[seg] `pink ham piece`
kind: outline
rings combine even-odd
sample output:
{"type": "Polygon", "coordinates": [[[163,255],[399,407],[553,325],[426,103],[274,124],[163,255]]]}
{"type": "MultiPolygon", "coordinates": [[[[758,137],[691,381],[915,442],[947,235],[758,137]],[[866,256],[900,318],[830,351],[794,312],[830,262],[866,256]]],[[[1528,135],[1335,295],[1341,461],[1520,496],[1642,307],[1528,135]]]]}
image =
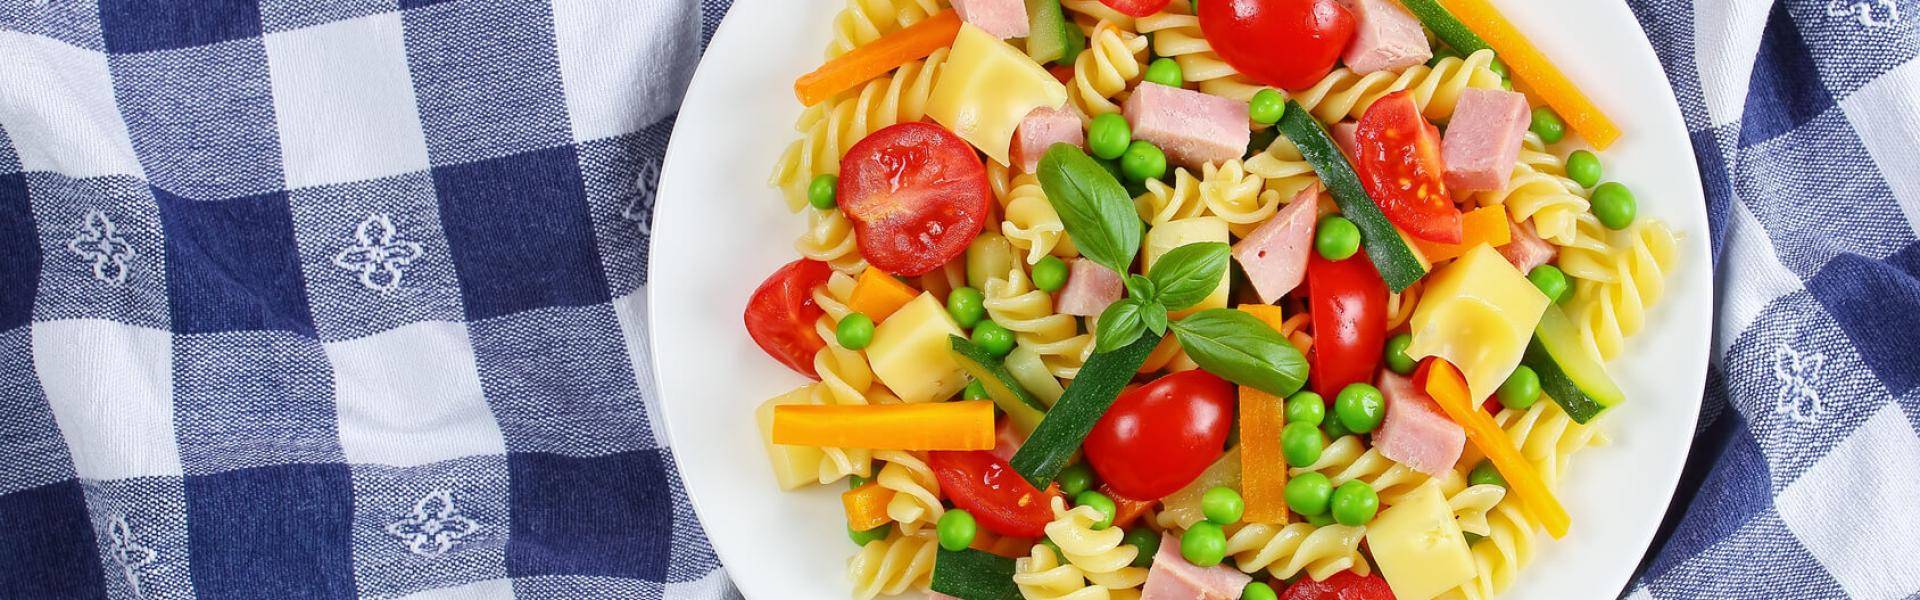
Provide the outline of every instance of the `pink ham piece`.
{"type": "Polygon", "coordinates": [[[1084,118],[1072,104],[1068,104],[1058,109],[1039,107],[1030,112],[1016,129],[1011,152],[1012,165],[1028,173],[1036,172],[1038,163],[1046,151],[1057,143],[1067,143],[1076,146],[1084,146],[1084,118]]]}
{"type": "Polygon", "coordinates": [[[1445,184],[1454,191],[1489,191],[1503,189],[1511,175],[1523,137],[1530,124],[1530,113],[1525,96],[1516,92],[1470,88],[1462,93],[1444,136],[1442,144],[1442,157],[1446,165],[1445,184]]]}
{"type": "Polygon", "coordinates": [[[1030,26],[1024,0],[954,0],[951,4],[965,22],[976,26],[990,34],[1002,39],[1025,37],[1029,34],[1030,26]]]}
{"type": "Polygon", "coordinates": [[[1556,247],[1538,236],[1530,223],[1514,223],[1509,221],[1511,242],[1496,249],[1523,274],[1528,273],[1535,268],[1548,263],[1554,259],[1557,253],[1556,247]]]}
{"type": "Polygon", "coordinates": [[[1239,598],[1246,585],[1252,580],[1250,576],[1225,565],[1203,568],[1187,562],[1179,551],[1180,539],[1170,533],[1164,533],[1159,549],[1155,556],[1140,600],[1233,600],[1239,598]]]}
{"type": "Polygon", "coordinates": [[[1087,317],[1097,316],[1122,297],[1124,285],[1121,277],[1111,269],[1087,259],[1076,259],[1071,262],[1068,280],[1056,299],[1056,308],[1059,313],[1087,317]]]}
{"type": "Polygon", "coordinates": [[[1123,104],[1123,112],[1132,129],[1134,139],[1148,141],[1161,149],[1171,162],[1197,170],[1204,163],[1217,163],[1242,157],[1250,140],[1248,103],[1194,91],[1143,81],[1123,104]]]}
{"type": "Polygon", "coordinates": [[[1394,0],[1348,0],[1346,4],[1356,19],[1355,34],[1343,57],[1343,61],[1350,70],[1362,74],[1386,70],[1397,70],[1427,61],[1433,55],[1421,23],[1394,0]]]}
{"type": "Polygon", "coordinates": [[[1357,123],[1352,121],[1343,121],[1334,124],[1329,130],[1330,136],[1349,161],[1354,162],[1357,155],[1357,123]]]}
{"type": "Polygon", "coordinates": [[[1443,413],[1430,397],[1416,386],[1410,378],[1382,370],[1378,386],[1386,400],[1386,415],[1378,429],[1373,433],[1372,442],[1381,455],[1423,473],[1437,477],[1444,475],[1460,459],[1466,439],[1464,430],[1443,413]]]}
{"type": "Polygon", "coordinates": [[[1315,230],[1319,195],[1318,184],[1299,191],[1290,203],[1233,247],[1233,255],[1242,266],[1263,303],[1272,304],[1299,285],[1303,279],[1315,230]]]}

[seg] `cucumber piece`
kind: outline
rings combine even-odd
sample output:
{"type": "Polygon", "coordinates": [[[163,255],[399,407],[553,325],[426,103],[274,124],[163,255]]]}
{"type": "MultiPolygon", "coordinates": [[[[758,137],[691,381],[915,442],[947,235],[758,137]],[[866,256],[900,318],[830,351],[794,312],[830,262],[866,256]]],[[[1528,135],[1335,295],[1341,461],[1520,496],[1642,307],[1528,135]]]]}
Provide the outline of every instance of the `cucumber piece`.
{"type": "Polygon", "coordinates": [[[1063,20],[1061,26],[1065,49],[1062,56],[1054,64],[1065,67],[1072,68],[1077,58],[1087,47],[1087,41],[1085,35],[1075,23],[1070,20],[1063,20]]]}
{"type": "Polygon", "coordinates": [[[1037,63],[1044,64],[1070,55],[1067,52],[1068,47],[1063,25],[1066,20],[1059,0],[1026,0],[1026,10],[1029,17],[1030,29],[1026,44],[1027,55],[1037,63]]]}
{"type": "Polygon", "coordinates": [[[931,580],[931,587],[933,591],[965,600],[1022,600],[1022,595],[1013,581],[1016,566],[1015,560],[972,549],[964,549],[958,552],[939,548],[931,580]]]}
{"type": "Polygon", "coordinates": [[[1599,358],[1579,341],[1577,329],[1559,306],[1549,305],[1544,313],[1522,361],[1539,375],[1543,391],[1558,404],[1577,422],[1585,424],[1606,409],[1624,401],[1624,394],[1607,374],[1599,358]]]}
{"type": "Polygon", "coordinates": [[[965,338],[950,335],[951,350],[961,368],[982,385],[998,407],[1009,416],[1015,428],[1023,433],[1032,433],[1045,417],[1045,407],[1029,394],[1006,369],[1003,364],[986,351],[965,338]]]}
{"type": "Polygon", "coordinates": [[[1490,47],[1484,40],[1468,28],[1435,0],[1402,0],[1402,4],[1442,41],[1463,56],[1490,47]]]}
{"type": "Polygon", "coordinates": [[[1304,159],[1312,166],[1334,198],[1343,216],[1354,222],[1361,232],[1363,246],[1382,278],[1395,293],[1403,291],[1427,273],[1413,247],[1406,241],[1365,191],[1357,175],[1322,126],[1297,101],[1289,100],[1284,114],[1276,127],[1299,148],[1304,159]]]}
{"type": "Polygon", "coordinates": [[[1079,449],[1088,434],[1158,344],[1162,336],[1146,331],[1132,343],[1117,350],[1095,353],[1086,362],[1065,393],[1010,461],[1011,466],[1038,489],[1046,489],[1079,449]]]}

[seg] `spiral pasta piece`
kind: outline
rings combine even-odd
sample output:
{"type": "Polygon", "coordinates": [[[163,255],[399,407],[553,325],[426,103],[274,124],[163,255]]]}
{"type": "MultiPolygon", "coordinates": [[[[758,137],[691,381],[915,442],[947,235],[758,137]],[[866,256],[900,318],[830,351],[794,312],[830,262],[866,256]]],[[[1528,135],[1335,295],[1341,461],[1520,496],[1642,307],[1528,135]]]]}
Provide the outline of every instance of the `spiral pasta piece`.
{"type": "MultiPolygon", "coordinates": [[[[815,404],[869,404],[869,391],[874,388],[874,376],[863,352],[840,347],[834,332],[839,320],[852,312],[846,303],[855,284],[854,278],[846,273],[835,272],[826,283],[813,291],[812,297],[824,314],[815,324],[816,332],[827,344],[815,354],[813,365],[822,381],[812,389],[810,401],[815,404]]],[[[853,475],[865,477],[871,473],[871,451],[867,449],[822,447],[823,455],[818,474],[819,483],[825,484],[853,475]]]]}
{"type": "Polygon", "coordinates": [[[1537,530],[1542,528],[1525,513],[1516,500],[1510,499],[1498,503],[1487,515],[1488,532],[1483,539],[1471,546],[1471,554],[1475,568],[1475,576],[1455,590],[1458,596],[1470,600],[1492,599],[1512,586],[1519,570],[1531,560],[1534,554],[1537,530]]]}
{"type": "Polygon", "coordinates": [[[1056,495],[1051,502],[1055,518],[1044,527],[1047,537],[1055,543],[1066,561],[1082,571],[1088,580],[1099,586],[1111,589],[1129,589],[1143,585],[1147,576],[1147,569],[1131,566],[1138,553],[1138,548],[1123,543],[1125,532],[1116,526],[1095,530],[1093,526],[1103,518],[1099,510],[1089,506],[1081,506],[1068,510],[1063,499],[1056,495]]]}
{"type": "Polygon", "coordinates": [[[1601,224],[1596,217],[1590,214],[1583,214],[1576,217],[1575,234],[1571,242],[1559,246],[1559,256],[1555,263],[1569,276],[1581,280],[1609,283],[1617,282],[1618,274],[1613,268],[1614,244],[1614,232],[1601,224]]]}
{"type": "MultiPolygon", "coordinates": [[[[1547,485],[1554,486],[1564,477],[1572,454],[1586,447],[1604,445],[1610,441],[1594,423],[1581,424],[1574,421],[1553,401],[1540,401],[1525,410],[1505,409],[1493,417],[1522,454],[1535,469],[1547,485]]],[[[1470,445],[1464,454],[1461,464],[1470,465],[1484,457],[1470,445]]]]}
{"type": "Polygon", "coordinates": [[[1070,99],[1082,112],[1090,117],[1119,112],[1120,108],[1116,102],[1143,74],[1149,39],[1125,30],[1111,22],[1104,21],[1097,24],[1088,35],[1088,46],[1075,60],[1072,77],[1068,84],[1070,99]]]}
{"type": "Polygon", "coordinates": [[[884,464],[875,479],[879,486],[896,492],[887,507],[887,515],[898,524],[903,532],[911,534],[933,524],[945,513],[939,483],[922,453],[893,450],[880,450],[872,456],[884,464]]]}
{"type": "Polygon", "coordinates": [[[1279,136],[1263,150],[1246,159],[1244,166],[1246,171],[1266,179],[1266,188],[1290,202],[1301,190],[1319,183],[1318,176],[1293,142],[1284,136],[1279,136]]]}
{"type": "Polygon", "coordinates": [[[795,248],[803,257],[828,263],[834,270],[844,273],[856,273],[865,269],[867,264],[859,249],[850,221],[839,210],[823,210],[809,207],[806,211],[808,227],[795,242],[795,248]]]}
{"type": "Polygon", "coordinates": [[[1357,119],[1378,99],[1396,91],[1409,90],[1416,105],[1429,121],[1444,122],[1450,117],[1461,94],[1466,88],[1499,89],[1502,79],[1488,67],[1494,59],[1493,50],[1480,50],[1463,59],[1458,57],[1443,57],[1432,66],[1415,65],[1398,72],[1381,70],[1361,76],[1343,67],[1333,71],[1314,86],[1290,96],[1321,122],[1331,123],[1350,118],[1357,119]]]}
{"type": "Polygon", "coordinates": [[[1159,226],[1170,221],[1206,215],[1207,206],[1200,193],[1201,180],[1184,168],[1175,168],[1171,186],[1158,178],[1145,181],[1145,192],[1135,199],[1135,206],[1142,219],[1152,226],[1159,226]]]}
{"type": "Polygon", "coordinates": [[[1622,351],[1626,337],[1636,334],[1644,326],[1646,310],[1664,294],[1666,274],[1673,269],[1677,256],[1677,239],[1669,227],[1658,220],[1643,220],[1618,235],[1616,248],[1607,265],[1613,281],[1605,282],[1576,278],[1570,314],[1583,343],[1604,360],[1610,360],[1622,351]]]}
{"type": "Polygon", "coordinates": [[[846,8],[837,13],[832,23],[833,38],[826,51],[827,58],[836,57],[875,40],[884,35],[921,21],[945,8],[948,2],[940,0],[848,0],[846,8]]]}
{"type": "Polygon", "coordinates": [[[1250,100],[1258,91],[1266,87],[1240,73],[1217,54],[1203,35],[1198,20],[1184,2],[1174,2],[1161,12],[1136,19],[1134,29],[1144,35],[1151,35],[1153,52],[1156,56],[1172,58],[1179,66],[1184,80],[1195,84],[1200,91],[1245,102],[1250,100]]]}
{"type": "Polygon", "coordinates": [[[1199,195],[1208,212],[1226,221],[1233,236],[1237,238],[1248,235],[1276,213],[1281,203],[1281,193],[1266,188],[1264,179],[1258,175],[1247,172],[1239,160],[1228,160],[1217,166],[1211,163],[1203,165],[1199,195]]]}
{"type": "Polygon", "coordinates": [[[1291,469],[1289,474],[1296,476],[1309,472],[1318,472],[1326,476],[1334,486],[1356,480],[1367,484],[1375,490],[1382,504],[1393,504],[1432,478],[1427,475],[1381,455],[1376,448],[1365,448],[1358,435],[1343,436],[1326,447],[1319,460],[1305,467],[1291,469]]]}
{"type": "Polygon", "coordinates": [[[1242,572],[1252,573],[1265,569],[1276,579],[1287,579],[1304,572],[1317,582],[1342,571],[1352,570],[1361,575],[1369,574],[1370,566],[1358,549],[1366,531],[1364,527],[1332,525],[1317,528],[1309,524],[1296,522],[1284,525],[1253,523],[1243,524],[1229,531],[1225,553],[1234,557],[1236,565],[1242,572]]]}
{"type": "Polygon", "coordinates": [[[1051,549],[1043,545],[1035,544],[1030,550],[1029,556],[1016,559],[1013,580],[1025,600],[1110,600],[1112,595],[1109,589],[1098,585],[1090,585],[1081,569],[1071,564],[1062,562],[1051,549]]]}
{"type": "Polygon", "coordinates": [[[1490,526],[1487,517],[1488,513],[1505,498],[1506,488],[1493,484],[1480,484],[1467,487],[1448,496],[1447,501],[1456,521],[1463,532],[1484,536],[1490,534],[1490,526]]]}
{"type": "Polygon", "coordinates": [[[839,160],[852,145],[874,131],[898,123],[922,119],[935,80],[945,62],[948,49],[939,49],[925,59],[906,63],[888,76],[876,78],[853,90],[805,109],[795,127],[802,137],[790,143],[776,163],[769,184],[782,190],[790,209],[797,211],[806,204],[807,185],[818,174],[838,174],[839,160]]]}
{"type": "Polygon", "coordinates": [[[1521,151],[1507,185],[1503,189],[1476,193],[1474,198],[1482,206],[1505,204],[1511,219],[1517,222],[1531,220],[1539,236],[1560,245],[1572,244],[1577,236],[1580,216],[1588,214],[1589,203],[1582,188],[1566,176],[1563,161],[1558,157],[1546,151],[1540,137],[1530,132],[1524,136],[1521,151]]]}
{"type": "Polygon", "coordinates": [[[886,539],[869,542],[848,562],[848,573],[854,584],[854,597],[858,600],[870,600],[878,596],[900,594],[912,590],[926,590],[931,582],[931,576],[937,554],[937,541],[930,529],[913,534],[895,533],[886,539]]]}
{"type": "Polygon", "coordinates": [[[984,305],[991,319],[1015,333],[1016,342],[1040,355],[1050,371],[1061,379],[1072,379],[1093,351],[1092,334],[1078,334],[1078,323],[1074,316],[1055,313],[1051,295],[1033,287],[1023,267],[1016,264],[1005,277],[992,279],[985,284],[984,305]]]}
{"type": "Polygon", "coordinates": [[[1005,198],[1005,220],[1001,225],[1003,234],[1016,249],[1025,253],[1027,264],[1034,264],[1050,254],[1062,257],[1078,256],[1077,250],[1066,232],[1064,225],[1035,176],[1022,173],[1011,180],[1005,198]]]}

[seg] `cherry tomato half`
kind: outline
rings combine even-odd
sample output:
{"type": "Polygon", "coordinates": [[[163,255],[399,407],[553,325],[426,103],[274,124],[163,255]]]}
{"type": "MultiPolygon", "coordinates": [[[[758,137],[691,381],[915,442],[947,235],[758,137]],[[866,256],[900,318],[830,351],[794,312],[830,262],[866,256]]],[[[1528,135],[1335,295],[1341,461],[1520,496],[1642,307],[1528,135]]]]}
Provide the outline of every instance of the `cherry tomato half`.
{"type": "Polygon", "coordinates": [[[1279,600],[1394,600],[1395,597],[1386,581],[1377,575],[1361,576],[1349,571],[1341,571],[1322,581],[1315,581],[1309,577],[1302,578],[1285,589],[1279,596],[1279,600]]]}
{"type": "Polygon", "coordinates": [[[1440,135],[1435,127],[1426,121],[1409,93],[1403,90],[1383,97],[1368,108],[1358,123],[1355,143],[1359,162],[1356,166],[1366,190],[1392,223],[1416,237],[1430,241],[1457,244],[1462,238],[1462,214],[1454,204],[1444,182],[1445,165],[1440,150],[1440,135]]]}
{"type": "Polygon", "coordinates": [[[837,192],[838,205],[854,226],[861,254],[873,266],[889,273],[910,276],[924,274],[960,255],[982,230],[992,196],[984,166],[975,150],[958,136],[934,123],[909,122],[893,125],[874,132],[852,146],[841,161],[837,192]]]}
{"type": "Polygon", "coordinates": [[[1366,255],[1361,253],[1340,261],[1329,261],[1315,253],[1310,253],[1307,275],[1310,310],[1314,341],[1310,353],[1311,372],[1315,391],[1330,401],[1348,384],[1370,382],[1379,367],[1386,336],[1386,315],[1387,287],[1366,255]]]}
{"type": "Polygon", "coordinates": [[[1171,0],[1101,0],[1102,4],[1124,14],[1135,17],[1145,17],[1158,12],[1163,9],[1169,4],[1171,0]]]}
{"type": "Polygon", "coordinates": [[[1288,90],[1306,89],[1317,83],[1330,72],[1354,35],[1356,20],[1349,10],[1337,0],[1207,0],[1199,3],[1198,16],[1203,34],[1214,50],[1235,69],[1264,84],[1288,90]]]}
{"type": "Polygon", "coordinates": [[[1195,479],[1221,455],[1235,414],[1235,388],[1229,382],[1205,371],[1191,370],[1168,375],[1121,394],[1089,434],[1084,445],[1088,462],[1113,490],[1132,499],[1157,499],[1177,491],[1195,479]]]}
{"type": "Polygon", "coordinates": [[[1035,488],[1002,460],[989,451],[935,451],[929,453],[929,465],[933,471],[943,493],[958,507],[969,511],[981,527],[997,535],[1023,537],[1039,537],[1044,535],[1044,527],[1053,518],[1050,496],[1035,488]]]}
{"type": "Polygon", "coordinates": [[[753,293],[744,312],[745,326],[750,336],[765,352],[784,365],[815,379],[820,379],[813,366],[814,355],[826,344],[816,332],[815,323],[824,313],[813,300],[812,291],[827,281],[832,272],[828,264],[808,259],[800,259],[786,265],[769,276],[753,293]]]}

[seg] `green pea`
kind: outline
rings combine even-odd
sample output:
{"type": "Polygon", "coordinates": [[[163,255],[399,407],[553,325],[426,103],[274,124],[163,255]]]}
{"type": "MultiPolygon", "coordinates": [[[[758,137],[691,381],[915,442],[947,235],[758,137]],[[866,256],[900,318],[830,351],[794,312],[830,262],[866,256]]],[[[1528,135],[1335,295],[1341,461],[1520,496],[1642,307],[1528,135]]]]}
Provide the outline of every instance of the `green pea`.
{"type": "Polygon", "coordinates": [[[856,489],[866,484],[869,480],[869,478],[856,475],[851,475],[848,477],[849,489],[856,489]]]}
{"type": "Polygon", "coordinates": [[[1326,418],[1322,425],[1325,434],[1330,442],[1353,433],[1344,426],[1338,418],[1326,418]]]}
{"type": "Polygon", "coordinates": [[[1269,88],[1265,88],[1258,91],[1249,102],[1249,115],[1254,122],[1269,125],[1273,124],[1280,120],[1284,115],[1286,100],[1285,96],[1276,90],[1269,88]]]}
{"type": "Polygon", "coordinates": [[[1289,423],[1306,423],[1317,426],[1325,420],[1325,401],[1319,394],[1309,391],[1299,391],[1286,400],[1285,421],[1289,423]]]}
{"type": "Polygon", "coordinates": [[[974,343],[996,358],[1005,357],[1013,348],[1015,342],[1013,333],[1002,326],[990,320],[982,320],[973,329],[971,338],[974,343]]]}
{"type": "Polygon", "coordinates": [[[1591,197],[1591,208],[1593,213],[1605,227],[1616,230],[1626,229],[1633,221],[1637,212],[1637,204],[1633,193],[1625,186],[1617,182],[1607,182],[1600,185],[1593,190],[1591,197]]]}
{"type": "Polygon", "coordinates": [[[950,315],[962,329],[972,329],[985,317],[984,295],[981,291],[972,287],[962,286],[951,291],[947,298],[947,308],[950,315]]]}
{"type": "Polygon", "coordinates": [[[1331,525],[1335,522],[1333,517],[1330,512],[1321,512],[1323,513],[1307,516],[1307,522],[1314,527],[1323,527],[1331,525]]]}
{"type": "Polygon", "coordinates": [[[1552,265],[1541,265],[1529,271],[1527,278],[1552,302],[1558,302],[1564,300],[1568,295],[1570,284],[1564,272],[1552,265]]]}
{"type": "Polygon", "coordinates": [[[1385,346],[1383,359],[1389,369],[1395,373],[1403,375],[1411,375],[1416,367],[1416,362],[1406,353],[1411,341],[1411,334],[1403,332],[1389,338],[1385,346]]]}
{"type": "Polygon", "coordinates": [[[1347,386],[1337,395],[1334,404],[1335,417],[1340,420],[1347,430],[1357,433],[1369,433],[1379,426],[1385,416],[1384,397],[1378,388],[1365,383],[1355,383],[1347,386]]]}
{"type": "Polygon", "coordinates": [[[1549,144],[1557,143],[1563,139],[1565,134],[1565,124],[1559,116],[1554,111],[1547,107],[1540,107],[1532,110],[1531,117],[1530,131],[1539,136],[1544,143],[1549,144]]]}
{"type": "Polygon", "coordinates": [[[1223,486],[1219,486],[1206,490],[1201,499],[1201,505],[1202,513],[1208,521],[1222,526],[1238,522],[1243,515],[1245,506],[1243,498],[1238,492],[1231,488],[1223,486]]]}
{"type": "Polygon", "coordinates": [[[856,545],[863,547],[875,541],[884,540],[890,532],[890,525],[883,525],[866,531],[854,530],[849,526],[847,530],[850,538],[856,545]]]}
{"type": "Polygon", "coordinates": [[[808,189],[808,201],[813,207],[823,210],[829,210],[837,207],[837,176],[832,174],[821,174],[812,179],[808,189]]]}
{"type": "Polygon", "coordinates": [[[1144,140],[1133,140],[1121,158],[1122,171],[1129,180],[1139,182],[1164,177],[1167,167],[1166,157],[1162,150],[1153,144],[1144,140]]]}
{"type": "Polygon", "coordinates": [[[1156,83],[1172,87],[1181,87],[1184,83],[1182,70],[1179,64],[1172,58],[1157,58],[1149,64],[1144,76],[1145,81],[1156,83]]]}
{"type": "Polygon", "coordinates": [[[1057,292],[1066,284],[1069,273],[1069,268],[1060,258],[1053,256],[1046,256],[1033,266],[1031,279],[1035,287],[1050,293],[1057,292]]]}
{"type": "Polygon", "coordinates": [[[1378,494],[1367,484],[1357,480],[1345,482],[1333,491],[1331,501],[1330,512],[1336,521],[1343,525],[1358,526],[1368,524],[1377,513],[1379,506],[1378,494]]]}
{"type": "Polygon", "coordinates": [[[971,545],[977,533],[977,524],[974,518],[967,510],[955,508],[946,512],[937,520],[936,531],[940,546],[949,551],[959,551],[965,549],[971,545]]]}
{"type": "Polygon", "coordinates": [[[1361,237],[1358,228],[1351,220],[1339,215],[1328,215],[1319,221],[1314,242],[1316,250],[1323,258],[1336,261],[1345,259],[1354,255],[1360,247],[1361,237]]]}
{"type": "Polygon", "coordinates": [[[978,380],[973,380],[963,389],[963,399],[968,400],[990,400],[991,396],[986,390],[983,384],[978,380]]]}
{"type": "Polygon", "coordinates": [[[1181,537],[1181,551],[1183,558],[1193,565],[1205,568],[1220,564],[1225,558],[1226,538],[1220,526],[1206,521],[1194,523],[1181,537]]]}
{"type": "Polygon", "coordinates": [[[1283,454],[1290,465],[1294,467],[1305,467],[1319,460],[1326,443],[1320,430],[1311,423],[1298,422],[1286,425],[1282,430],[1281,439],[1283,454]]]}
{"type": "Polygon", "coordinates": [[[1505,488],[1509,485],[1502,475],[1490,460],[1482,460],[1473,467],[1468,474],[1467,481],[1469,485],[1493,484],[1505,488]]]}
{"type": "Polygon", "coordinates": [[[1137,567],[1150,567],[1161,542],[1161,535],[1149,528],[1142,526],[1129,531],[1123,539],[1123,543],[1133,546],[1139,550],[1131,564],[1137,567]]]}
{"type": "Polygon", "coordinates": [[[1306,472],[1289,479],[1285,487],[1284,494],[1289,509],[1296,513],[1307,516],[1323,514],[1328,510],[1333,488],[1328,478],[1319,472],[1306,472]]]}
{"type": "Polygon", "coordinates": [[[1541,393],[1541,384],[1537,373],[1530,367],[1521,365],[1497,388],[1496,395],[1503,406],[1514,409],[1523,410],[1532,406],[1538,399],[1541,393]]]}
{"type": "Polygon", "coordinates": [[[1097,530],[1103,530],[1110,526],[1115,518],[1118,509],[1114,501],[1107,496],[1097,491],[1082,491],[1074,497],[1074,505],[1079,506],[1091,506],[1100,512],[1102,516],[1101,520],[1093,524],[1092,529],[1097,530]]]}
{"type": "Polygon", "coordinates": [[[1567,176],[1584,188],[1591,188],[1598,184],[1602,176],[1603,170],[1598,156],[1590,151],[1583,149],[1574,151],[1567,157],[1565,165],[1567,176]]]}
{"type": "Polygon", "coordinates": [[[1265,583],[1255,581],[1247,584],[1243,590],[1240,600],[1277,600],[1278,596],[1276,592],[1272,587],[1265,583]]]}
{"type": "Polygon", "coordinates": [[[858,312],[847,315],[836,325],[836,339],[841,346],[850,350],[860,350],[866,348],[871,342],[874,331],[874,324],[870,317],[858,312]]]}
{"type": "Polygon", "coordinates": [[[1132,141],[1130,127],[1125,118],[1119,113],[1107,113],[1094,118],[1091,122],[1087,139],[1088,146],[1093,155],[1100,158],[1111,160],[1120,158],[1125,152],[1132,141]]]}
{"type": "Polygon", "coordinates": [[[1084,463],[1078,463],[1063,469],[1056,479],[1064,493],[1070,497],[1075,496],[1095,488],[1095,477],[1093,471],[1084,463]]]}
{"type": "Polygon", "coordinates": [[[1510,79],[1511,74],[1509,68],[1502,60],[1496,58],[1487,66],[1490,70],[1503,79],[1510,79]]]}

